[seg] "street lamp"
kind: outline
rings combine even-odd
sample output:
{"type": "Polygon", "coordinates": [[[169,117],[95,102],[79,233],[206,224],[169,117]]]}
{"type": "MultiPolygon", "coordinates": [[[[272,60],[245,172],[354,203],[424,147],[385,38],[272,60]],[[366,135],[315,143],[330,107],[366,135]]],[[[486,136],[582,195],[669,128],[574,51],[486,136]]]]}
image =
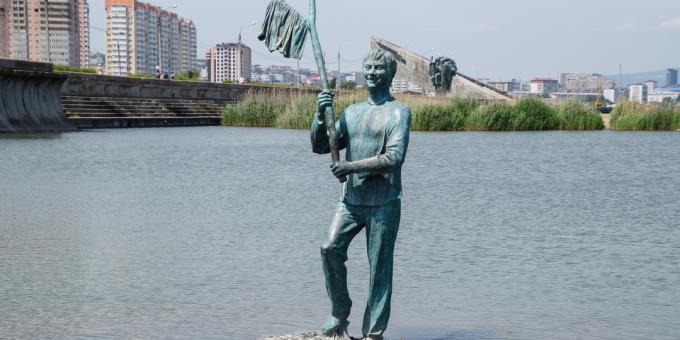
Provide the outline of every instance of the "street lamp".
{"type": "MultiPolygon", "coordinates": [[[[242,70],[243,66],[242,43],[242,37],[243,25],[241,25],[239,30],[238,45],[238,52],[237,79],[237,83],[241,83],[241,79],[245,81],[245,77],[243,77],[242,70]]],[[[250,24],[251,27],[256,25],[256,21],[252,21],[250,24]]]]}
{"type": "MultiPolygon", "coordinates": [[[[338,50],[338,67],[336,77],[336,86],[335,90],[338,91],[340,87],[341,83],[340,74],[341,68],[341,51],[342,45],[341,45],[338,50]]],[[[346,43],[345,46],[350,47],[352,46],[352,43],[346,43]]]]}

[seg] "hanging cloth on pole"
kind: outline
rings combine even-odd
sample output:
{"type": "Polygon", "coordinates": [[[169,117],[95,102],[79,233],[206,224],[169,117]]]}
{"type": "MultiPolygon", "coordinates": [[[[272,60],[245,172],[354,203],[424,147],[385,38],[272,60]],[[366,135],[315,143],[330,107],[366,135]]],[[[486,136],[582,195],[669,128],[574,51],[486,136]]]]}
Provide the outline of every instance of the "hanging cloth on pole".
{"type": "Polygon", "coordinates": [[[309,20],[301,15],[286,3],[282,0],[272,0],[267,9],[265,19],[262,25],[260,34],[258,40],[264,40],[267,47],[271,52],[278,50],[287,58],[301,59],[310,25],[309,20]]]}

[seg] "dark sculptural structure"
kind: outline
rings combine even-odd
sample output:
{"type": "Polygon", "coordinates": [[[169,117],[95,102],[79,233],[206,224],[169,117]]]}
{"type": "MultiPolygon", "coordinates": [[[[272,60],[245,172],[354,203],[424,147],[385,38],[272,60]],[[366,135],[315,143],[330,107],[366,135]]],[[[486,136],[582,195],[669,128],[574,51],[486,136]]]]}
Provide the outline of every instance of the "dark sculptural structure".
{"type": "MultiPolygon", "coordinates": [[[[362,331],[365,339],[381,339],[388,323],[392,290],[393,252],[400,220],[401,198],[401,168],[405,158],[408,145],[411,116],[410,108],[392,97],[389,91],[397,66],[396,58],[391,52],[374,48],[364,60],[364,70],[368,91],[368,101],[350,106],[340,116],[336,124],[338,146],[346,150],[346,160],[335,162],[331,165],[333,174],[338,178],[347,177],[341,199],[338,203],[331,222],[327,241],[320,247],[327,290],[332,306],[331,314],[321,330],[327,336],[345,335],[352,303],[347,288],[347,271],[345,263],[350,242],[363,228],[366,232],[370,273],[370,283],[368,300],[364,315],[362,331]]],[[[312,148],[315,153],[330,153],[330,148],[323,113],[333,102],[333,95],[327,90],[318,95],[318,109],[314,117],[311,129],[312,148]]]]}
{"type": "Polygon", "coordinates": [[[449,91],[451,88],[453,78],[457,72],[457,67],[455,61],[449,58],[445,57],[438,57],[430,62],[430,70],[429,75],[433,86],[434,86],[438,93],[440,92],[449,91]]]}

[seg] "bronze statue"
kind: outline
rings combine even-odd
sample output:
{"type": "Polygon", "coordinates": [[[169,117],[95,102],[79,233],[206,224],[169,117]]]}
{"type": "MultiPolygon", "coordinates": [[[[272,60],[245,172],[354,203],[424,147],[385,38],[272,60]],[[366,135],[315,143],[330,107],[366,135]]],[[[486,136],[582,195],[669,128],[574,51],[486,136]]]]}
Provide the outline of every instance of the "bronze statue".
{"type": "Polygon", "coordinates": [[[432,84],[438,92],[445,91],[449,91],[451,88],[453,78],[457,73],[457,67],[455,61],[449,58],[445,57],[439,57],[430,61],[430,69],[429,73],[432,84]]]}
{"type": "MultiPolygon", "coordinates": [[[[401,168],[405,158],[408,145],[411,116],[411,108],[392,97],[389,90],[396,71],[397,62],[393,53],[380,49],[373,49],[363,61],[369,101],[350,106],[340,116],[336,123],[337,143],[341,149],[346,149],[346,160],[331,163],[332,173],[339,178],[347,177],[342,197],[338,203],[331,222],[327,241],[320,247],[327,291],[332,307],[331,313],[321,331],[327,336],[342,336],[346,334],[352,302],[347,289],[347,271],[345,264],[349,243],[364,228],[366,232],[370,275],[370,283],[368,301],[364,314],[362,331],[365,339],[381,339],[388,324],[392,287],[393,252],[400,220],[401,202],[401,168]]],[[[333,94],[329,91],[322,91],[318,97],[318,107],[313,120],[311,131],[312,148],[315,153],[323,154],[331,152],[323,114],[333,103],[333,94]]]]}

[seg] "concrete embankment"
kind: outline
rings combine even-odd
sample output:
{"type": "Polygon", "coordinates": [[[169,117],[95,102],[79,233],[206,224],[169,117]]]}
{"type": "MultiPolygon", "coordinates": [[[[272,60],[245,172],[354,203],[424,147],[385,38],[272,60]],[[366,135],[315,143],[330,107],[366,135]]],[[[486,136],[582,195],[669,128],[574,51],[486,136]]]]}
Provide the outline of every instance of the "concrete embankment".
{"type": "Polygon", "coordinates": [[[601,114],[601,115],[605,129],[611,129],[611,125],[610,123],[611,121],[610,114],[601,114]]]}
{"type": "Polygon", "coordinates": [[[57,132],[73,130],[73,126],[67,122],[60,101],[60,94],[62,86],[68,78],[66,75],[53,73],[51,64],[20,61],[14,60],[0,59],[0,132],[57,132]]]}
{"type": "Polygon", "coordinates": [[[316,92],[311,90],[231,84],[220,84],[107,76],[89,74],[53,72],[52,64],[0,59],[0,132],[45,132],[73,130],[79,128],[153,127],[167,126],[219,125],[222,111],[226,106],[240,101],[248,94],[287,95],[291,92],[316,92]]]}

